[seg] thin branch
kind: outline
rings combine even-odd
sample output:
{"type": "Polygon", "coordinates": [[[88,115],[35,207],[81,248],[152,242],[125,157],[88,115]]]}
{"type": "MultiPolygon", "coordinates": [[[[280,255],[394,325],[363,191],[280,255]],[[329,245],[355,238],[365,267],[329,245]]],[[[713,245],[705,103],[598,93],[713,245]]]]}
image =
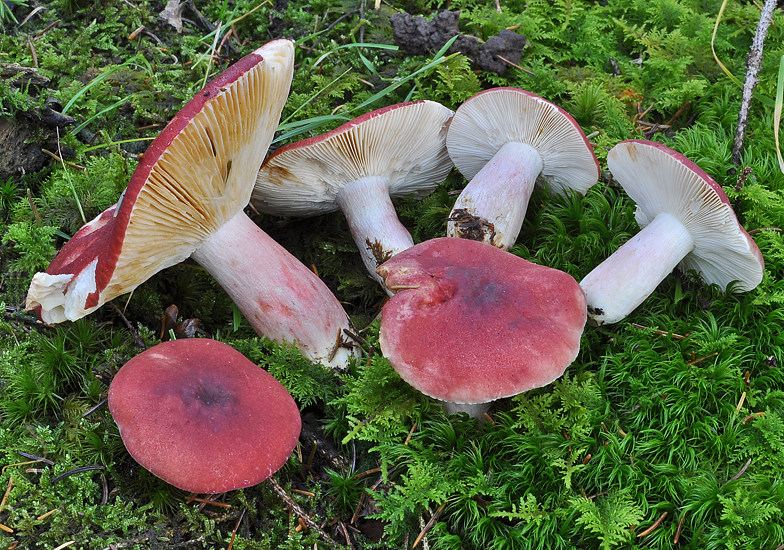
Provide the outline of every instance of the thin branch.
{"type": "Polygon", "coordinates": [[[334,544],[335,541],[331,539],[327,533],[323,531],[317,523],[290,497],[279,483],[272,476],[267,480],[276,494],[282,499],[293,513],[302,518],[309,528],[317,532],[320,538],[326,542],[334,544]]]}
{"type": "Polygon", "coordinates": [[[759,81],[758,75],[762,62],[764,41],[771,23],[773,12],[777,4],[777,0],[766,0],[758,23],[746,64],[746,76],[742,93],[742,98],[732,152],[732,161],[734,165],[739,165],[746,129],[750,107],[754,89],[759,81]]]}
{"type": "Polygon", "coordinates": [[[637,535],[637,539],[648,535],[654,531],[658,527],[668,514],[665,510],[660,516],[649,528],[642,532],[637,535]]]}

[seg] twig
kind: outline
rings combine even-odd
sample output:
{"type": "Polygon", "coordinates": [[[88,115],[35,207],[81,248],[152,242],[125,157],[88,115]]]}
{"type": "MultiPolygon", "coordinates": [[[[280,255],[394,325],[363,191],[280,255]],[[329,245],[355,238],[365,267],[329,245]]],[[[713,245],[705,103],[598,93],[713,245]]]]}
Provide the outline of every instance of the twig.
{"type": "Polygon", "coordinates": [[[55,160],[64,164],[67,166],[84,171],[87,169],[83,166],[69,162],[64,161],[60,156],[46,149],[42,148],[41,151],[55,160]]]}
{"type": "Polygon", "coordinates": [[[131,333],[133,337],[135,344],[142,349],[146,349],[146,346],[141,338],[138,333],[116,304],[111,301],[108,303],[114,308],[117,313],[121,318],[131,333]]]}
{"type": "Polygon", "coordinates": [[[53,466],[56,464],[54,462],[46,458],[40,457],[39,456],[21,451],[16,452],[21,456],[30,459],[36,462],[42,462],[51,466],[53,466]]]}
{"type": "Polygon", "coordinates": [[[354,475],[352,479],[353,479],[357,480],[367,476],[368,475],[376,473],[381,472],[381,468],[380,467],[376,467],[363,472],[358,473],[354,475]]]}
{"type": "Polygon", "coordinates": [[[729,483],[738,479],[744,474],[746,470],[752,462],[752,458],[749,458],[748,460],[738,473],[728,480],[727,483],[729,483]]]}
{"type": "Polygon", "coordinates": [[[361,0],[359,10],[359,17],[362,22],[359,29],[359,43],[364,43],[365,23],[364,25],[365,16],[366,0],[361,0]]]}
{"type": "Polygon", "coordinates": [[[228,544],[227,550],[232,550],[234,543],[236,535],[236,533],[240,525],[246,511],[246,508],[243,508],[243,509],[233,531],[232,530],[232,534],[229,545],[228,544]]]}
{"type": "Polygon", "coordinates": [[[668,512],[666,511],[661,514],[661,515],[650,527],[637,535],[637,539],[648,535],[654,531],[658,527],[668,514],[668,512]]]}
{"type": "MultiPolygon", "coordinates": [[[[677,339],[684,339],[688,338],[691,334],[681,335],[656,329],[652,329],[655,334],[667,336],[677,339]]],[[[651,327],[649,327],[635,323],[631,323],[634,328],[643,329],[651,329],[651,327]]]]}
{"type": "Polygon", "coordinates": [[[685,519],[687,511],[684,511],[679,521],[673,541],[673,544],[677,544],[678,541],[680,536],[681,532],[685,519]]]}
{"type": "Polygon", "coordinates": [[[33,200],[30,188],[28,186],[27,191],[27,195],[28,201],[36,219],[38,227],[41,227],[42,225],[41,217],[33,200]]]}
{"type": "Polygon", "coordinates": [[[347,546],[353,550],[353,544],[352,544],[349,536],[348,531],[344,523],[340,521],[339,526],[339,530],[341,530],[346,540],[347,546]]]}
{"type": "Polygon", "coordinates": [[[737,405],[736,406],[736,413],[740,412],[741,409],[744,403],[746,396],[747,393],[744,391],[741,395],[741,396],[737,405]]]}
{"type": "Polygon", "coordinates": [[[35,48],[33,40],[28,40],[28,45],[30,50],[33,63],[34,67],[38,68],[39,66],[37,57],[37,53],[35,48]]]}
{"type": "Polygon", "coordinates": [[[92,407],[82,415],[82,418],[85,418],[104,405],[108,402],[108,398],[103,398],[99,403],[92,407]]]}
{"type": "Polygon", "coordinates": [[[500,55],[496,54],[496,58],[497,57],[502,61],[524,72],[533,76],[535,76],[534,72],[524,68],[517,64],[516,64],[500,55]]]}
{"type": "Polygon", "coordinates": [[[777,0],[766,0],[764,4],[752,43],[750,51],[747,56],[746,71],[746,76],[742,92],[742,99],[738,118],[738,122],[733,144],[732,155],[732,163],[739,166],[741,153],[743,146],[750,107],[754,89],[759,81],[758,74],[760,70],[763,56],[763,46],[772,18],[773,12],[777,4],[777,0]]]}
{"type": "Polygon", "coordinates": [[[59,508],[55,508],[37,517],[36,520],[41,521],[47,518],[52,515],[59,510],[59,508]]]}
{"type": "Polygon", "coordinates": [[[319,526],[286,492],[273,477],[266,479],[272,487],[274,491],[287,505],[294,513],[303,518],[308,527],[316,531],[321,539],[334,545],[334,541],[319,526]]]}
{"type": "Polygon", "coordinates": [[[408,445],[413,435],[413,434],[417,427],[418,421],[415,421],[404,442],[404,445],[408,445]]]}
{"type": "Polygon", "coordinates": [[[711,354],[701,358],[695,359],[688,363],[687,366],[691,366],[696,364],[704,360],[718,355],[718,352],[715,352],[711,354]]]}
{"type": "Polygon", "coordinates": [[[349,524],[353,525],[358,518],[363,508],[365,500],[367,493],[363,490],[360,496],[359,502],[351,519],[349,524]]]}
{"type": "Polygon", "coordinates": [[[764,411],[760,412],[758,412],[749,414],[742,422],[742,424],[748,423],[747,422],[752,419],[759,417],[764,416],[764,411]]]}
{"type": "Polygon", "coordinates": [[[763,231],[767,231],[782,232],[782,229],[777,227],[767,227],[765,228],[759,228],[748,231],[749,234],[753,234],[762,232],[763,231]]]}
{"type": "Polygon", "coordinates": [[[672,125],[673,121],[682,114],[685,109],[691,104],[691,101],[688,101],[680,107],[672,117],[667,121],[665,125],[662,125],[668,127],[672,125]]]}
{"type": "Polygon", "coordinates": [[[209,499],[200,498],[196,497],[189,498],[189,502],[193,501],[209,505],[226,508],[232,508],[231,504],[221,502],[209,499]]]}
{"type": "Polygon", "coordinates": [[[413,543],[412,548],[415,548],[424,537],[427,533],[432,527],[440,516],[446,506],[448,501],[445,501],[433,514],[430,519],[425,525],[413,543]]]}
{"type": "Polygon", "coordinates": [[[100,465],[94,465],[90,466],[85,466],[76,468],[63,473],[57,476],[50,481],[52,485],[61,480],[72,475],[89,471],[100,470],[105,470],[105,467],[100,465]]]}
{"type": "Polygon", "coordinates": [[[9,481],[8,486],[0,502],[0,511],[5,506],[7,499],[8,496],[13,487],[13,478],[9,476],[9,481]]]}
{"type": "Polygon", "coordinates": [[[344,19],[360,11],[356,9],[348,12],[342,15],[326,28],[312,46],[307,49],[308,53],[312,52],[315,48],[328,33],[338,24],[344,19]]]}

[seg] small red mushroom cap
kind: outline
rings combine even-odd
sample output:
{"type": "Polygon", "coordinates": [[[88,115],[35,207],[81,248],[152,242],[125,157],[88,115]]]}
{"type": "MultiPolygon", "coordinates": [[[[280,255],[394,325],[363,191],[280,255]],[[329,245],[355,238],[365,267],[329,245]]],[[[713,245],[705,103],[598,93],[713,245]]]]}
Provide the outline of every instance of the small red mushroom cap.
{"type": "Polygon", "coordinates": [[[587,313],[585,295],[576,281],[564,272],[532,263],[491,245],[466,239],[440,238],[424,242],[396,255],[378,268],[388,287],[397,292],[383,308],[379,342],[383,353],[403,379],[426,395],[451,403],[484,403],[548,384],[558,378],[576,357],[587,313]]]}
{"type": "Polygon", "coordinates": [[[228,345],[210,339],[185,339],[161,343],[133,358],[122,367],[112,381],[108,398],[109,408],[120,430],[121,436],[131,456],[149,471],[172,485],[189,492],[215,494],[258,484],[278,470],[286,462],[297,442],[301,427],[299,408],[286,390],[276,379],[228,345]]]}

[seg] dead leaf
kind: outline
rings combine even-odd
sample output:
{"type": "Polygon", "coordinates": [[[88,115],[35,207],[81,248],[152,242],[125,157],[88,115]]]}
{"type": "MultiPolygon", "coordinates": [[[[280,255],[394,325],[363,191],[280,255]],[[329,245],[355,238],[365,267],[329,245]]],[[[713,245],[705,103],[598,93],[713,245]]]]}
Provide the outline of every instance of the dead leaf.
{"type": "Polygon", "coordinates": [[[178,33],[182,33],[183,26],[181,17],[185,6],[185,4],[180,2],[180,0],[169,0],[166,5],[165,9],[160,13],[158,19],[160,22],[168,24],[174,27],[178,33]]]}

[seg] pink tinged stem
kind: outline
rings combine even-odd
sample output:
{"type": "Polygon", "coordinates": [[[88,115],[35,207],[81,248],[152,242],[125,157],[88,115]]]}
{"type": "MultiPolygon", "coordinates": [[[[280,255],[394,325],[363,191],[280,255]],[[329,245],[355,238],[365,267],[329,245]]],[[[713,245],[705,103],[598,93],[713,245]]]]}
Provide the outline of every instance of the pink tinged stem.
{"type": "Polygon", "coordinates": [[[369,176],[346,185],[337,194],[336,199],[347,220],[353,237],[360,251],[363,262],[369,274],[383,286],[383,278],[376,273],[376,267],[394,255],[413,246],[413,239],[408,231],[399,220],[389,194],[389,185],[386,178],[375,176],[369,176]]]}
{"type": "Polygon", "coordinates": [[[685,226],[673,215],[666,213],[659,213],[654,220],[587,275],[580,283],[586,294],[588,307],[588,317],[591,324],[599,325],[615,323],[626,317],[652,293],[661,282],[694,247],[694,240],[685,226]]]}
{"type": "MultiPolygon", "coordinates": [[[[479,218],[484,242],[508,250],[513,246],[521,229],[531,195],[537,178],[543,168],[542,156],[531,146],[517,142],[508,142],[499,149],[494,156],[472,179],[459,196],[452,211],[451,218],[459,217],[459,210],[464,210],[474,218],[479,218]]],[[[461,233],[459,223],[450,220],[447,230],[447,237],[458,237],[465,236],[465,230],[461,233]]]]}
{"type": "Polygon", "coordinates": [[[241,211],[215,232],[192,254],[192,258],[206,269],[225,290],[257,333],[281,343],[295,343],[308,359],[336,368],[346,368],[353,350],[337,346],[339,337],[345,341],[342,330],[350,328],[349,319],[338,301],[325,284],[310,270],[258,227],[241,211]]]}

